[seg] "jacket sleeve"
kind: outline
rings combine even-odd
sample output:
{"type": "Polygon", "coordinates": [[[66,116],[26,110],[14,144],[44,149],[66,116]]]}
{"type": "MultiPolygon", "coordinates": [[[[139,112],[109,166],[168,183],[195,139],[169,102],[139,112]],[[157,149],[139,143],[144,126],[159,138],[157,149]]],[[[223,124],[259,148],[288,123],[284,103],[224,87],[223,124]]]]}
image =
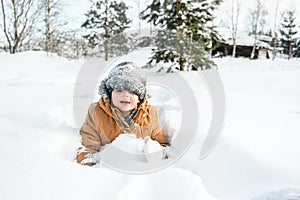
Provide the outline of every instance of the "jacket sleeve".
{"type": "Polygon", "coordinates": [[[162,146],[166,146],[170,145],[170,143],[167,138],[162,129],[159,123],[158,113],[156,109],[153,107],[152,106],[151,111],[153,127],[153,131],[151,135],[151,139],[155,140],[161,144],[162,146]]]}
{"type": "Polygon", "coordinates": [[[82,138],[81,141],[82,145],[87,149],[88,153],[95,153],[99,151],[100,150],[101,142],[99,134],[97,131],[96,117],[95,108],[97,105],[98,104],[91,104],[88,110],[88,113],[86,117],[85,121],[82,126],[80,130],[80,134],[82,138]]]}

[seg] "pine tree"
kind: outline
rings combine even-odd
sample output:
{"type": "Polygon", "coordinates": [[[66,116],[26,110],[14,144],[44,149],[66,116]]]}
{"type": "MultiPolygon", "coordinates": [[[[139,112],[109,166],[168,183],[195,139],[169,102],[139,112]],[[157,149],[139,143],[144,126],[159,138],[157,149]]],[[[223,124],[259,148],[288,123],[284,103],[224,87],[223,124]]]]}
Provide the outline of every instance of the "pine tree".
{"type": "Polygon", "coordinates": [[[175,0],[154,0],[145,10],[141,12],[142,19],[147,21],[159,28],[156,37],[155,43],[157,48],[153,50],[153,56],[149,62],[149,66],[153,66],[153,63],[165,62],[166,63],[171,62],[175,65],[179,65],[179,70],[182,71],[189,67],[196,69],[201,68],[201,69],[210,68],[216,65],[208,58],[209,52],[213,48],[212,43],[213,40],[218,40],[218,35],[212,23],[214,17],[213,12],[220,4],[223,0],[192,0],[175,0]]]}
{"type": "Polygon", "coordinates": [[[83,37],[88,40],[90,47],[93,48],[100,46],[103,46],[103,51],[105,55],[105,60],[107,60],[109,56],[114,54],[117,55],[121,54],[121,52],[128,51],[128,49],[126,46],[127,41],[126,37],[123,33],[125,29],[129,28],[129,23],[132,21],[127,17],[126,12],[129,7],[123,2],[117,3],[116,1],[112,1],[104,0],[106,1],[97,0],[93,5],[89,11],[86,15],[88,19],[81,25],[89,32],[83,37]]]}
{"type": "Polygon", "coordinates": [[[281,26],[280,33],[282,37],[281,41],[284,48],[284,53],[288,54],[288,59],[290,59],[292,55],[292,49],[294,44],[293,37],[298,32],[294,29],[296,28],[295,21],[295,15],[294,17],[295,12],[293,11],[286,11],[283,16],[283,21],[281,22],[281,26]]]}

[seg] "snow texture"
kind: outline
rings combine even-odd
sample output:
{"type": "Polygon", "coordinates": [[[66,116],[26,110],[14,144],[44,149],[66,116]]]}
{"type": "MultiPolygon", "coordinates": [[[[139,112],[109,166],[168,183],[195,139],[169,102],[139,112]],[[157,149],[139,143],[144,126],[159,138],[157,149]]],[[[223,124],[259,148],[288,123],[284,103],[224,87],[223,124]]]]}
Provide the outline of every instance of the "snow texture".
{"type": "MultiPolygon", "coordinates": [[[[41,52],[26,52],[13,55],[0,53],[0,88],[1,92],[0,107],[0,192],[0,200],[48,200],[70,199],[74,200],[113,199],[119,200],[134,199],[188,200],[205,199],[243,200],[288,197],[297,197],[300,186],[300,150],[299,146],[300,118],[300,75],[299,60],[256,60],[223,58],[214,60],[218,65],[220,75],[224,85],[226,97],[226,120],[221,139],[212,153],[203,160],[198,160],[199,152],[210,124],[212,107],[209,93],[204,82],[196,72],[181,73],[190,84],[198,100],[199,114],[198,135],[190,149],[174,164],[156,173],[140,175],[123,174],[103,166],[89,167],[77,164],[74,160],[80,141],[78,130],[73,118],[73,93],[75,81],[84,60],[71,61],[52,55],[48,56],[41,52]]],[[[152,103],[156,105],[164,105],[165,121],[169,128],[177,130],[180,125],[180,102],[166,88],[152,87],[152,103]]],[[[121,59],[132,61],[142,66],[152,49],[141,49],[121,59]]],[[[132,138],[137,145],[134,150],[145,144],[136,138],[132,138]]],[[[162,76],[154,72],[149,72],[148,76],[162,76]]],[[[177,151],[168,149],[170,153],[177,151]]]]}

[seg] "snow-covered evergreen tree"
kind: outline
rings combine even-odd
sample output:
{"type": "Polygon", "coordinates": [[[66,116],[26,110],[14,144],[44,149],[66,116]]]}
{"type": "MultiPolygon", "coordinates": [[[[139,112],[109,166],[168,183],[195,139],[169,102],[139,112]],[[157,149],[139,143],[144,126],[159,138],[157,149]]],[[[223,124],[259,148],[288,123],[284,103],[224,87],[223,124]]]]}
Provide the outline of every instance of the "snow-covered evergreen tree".
{"type": "Polygon", "coordinates": [[[127,17],[126,12],[128,10],[128,6],[123,2],[118,3],[115,1],[104,0],[106,1],[97,0],[93,4],[91,8],[86,15],[88,19],[81,26],[86,29],[88,33],[83,37],[87,39],[91,48],[100,47],[101,45],[102,50],[105,54],[105,60],[107,60],[110,55],[118,55],[122,53],[120,52],[128,51],[128,48],[126,46],[127,39],[123,33],[125,29],[129,28],[129,23],[132,21],[127,17]]]}
{"type": "Polygon", "coordinates": [[[282,37],[281,39],[282,45],[284,48],[284,53],[288,54],[288,59],[290,59],[292,55],[292,52],[294,44],[293,36],[298,33],[297,32],[295,29],[296,28],[295,19],[295,12],[293,11],[286,11],[283,16],[283,19],[281,23],[280,33],[282,37]]]}
{"type": "Polygon", "coordinates": [[[172,61],[173,65],[178,65],[180,71],[182,71],[190,67],[197,69],[211,68],[215,64],[208,58],[209,52],[212,48],[212,41],[218,39],[218,35],[212,22],[214,18],[214,12],[223,0],[177,0],[153,0],[151,4],[143,11],[141,13],[142,19],[146,20],[158,28],[158,32],[156,36],[156,49],[153,50],[153,55],[149,63],[151,67],[155,63],[163,62],[167,63],[172,61]]]}

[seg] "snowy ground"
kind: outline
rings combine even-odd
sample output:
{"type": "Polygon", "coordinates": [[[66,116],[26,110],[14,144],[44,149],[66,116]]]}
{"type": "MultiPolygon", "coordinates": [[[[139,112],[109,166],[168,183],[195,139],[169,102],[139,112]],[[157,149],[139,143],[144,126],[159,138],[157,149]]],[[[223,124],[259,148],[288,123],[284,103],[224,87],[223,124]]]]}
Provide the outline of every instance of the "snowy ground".
{"type": "Polygon", "coordinates": [[[223,58],[215,60],[219,67],[219,72],[224,84],[226,99],[226,118],[221,139],[212,153],[202,161],[198,159],[199,151],[209,124],[211,107],[205,85],[194,72],[182,74],[191,84],[198,99],[200,114],[199,136],[186,154],[172,166],[156,173],[144,175],[127,175],[104,167],[97,168],[81,166],[73,161],[79,142],[78,129],[72,121],[72,105],[74,84],[79,71],[85,61],[70,61],[52,55],[48,57],[42,52],[27,52],[14,55],[0,54],[0,89],[1,93],[0,104],[0,200],[81,199],[112,199],[121,200],[144,199],[148,200],[159,199],[207,199],[211,198],[231,200],[300,198],[300,150],[299,143],[300,123],[300,61],[271,60],[256,60],[223,58]]]}

